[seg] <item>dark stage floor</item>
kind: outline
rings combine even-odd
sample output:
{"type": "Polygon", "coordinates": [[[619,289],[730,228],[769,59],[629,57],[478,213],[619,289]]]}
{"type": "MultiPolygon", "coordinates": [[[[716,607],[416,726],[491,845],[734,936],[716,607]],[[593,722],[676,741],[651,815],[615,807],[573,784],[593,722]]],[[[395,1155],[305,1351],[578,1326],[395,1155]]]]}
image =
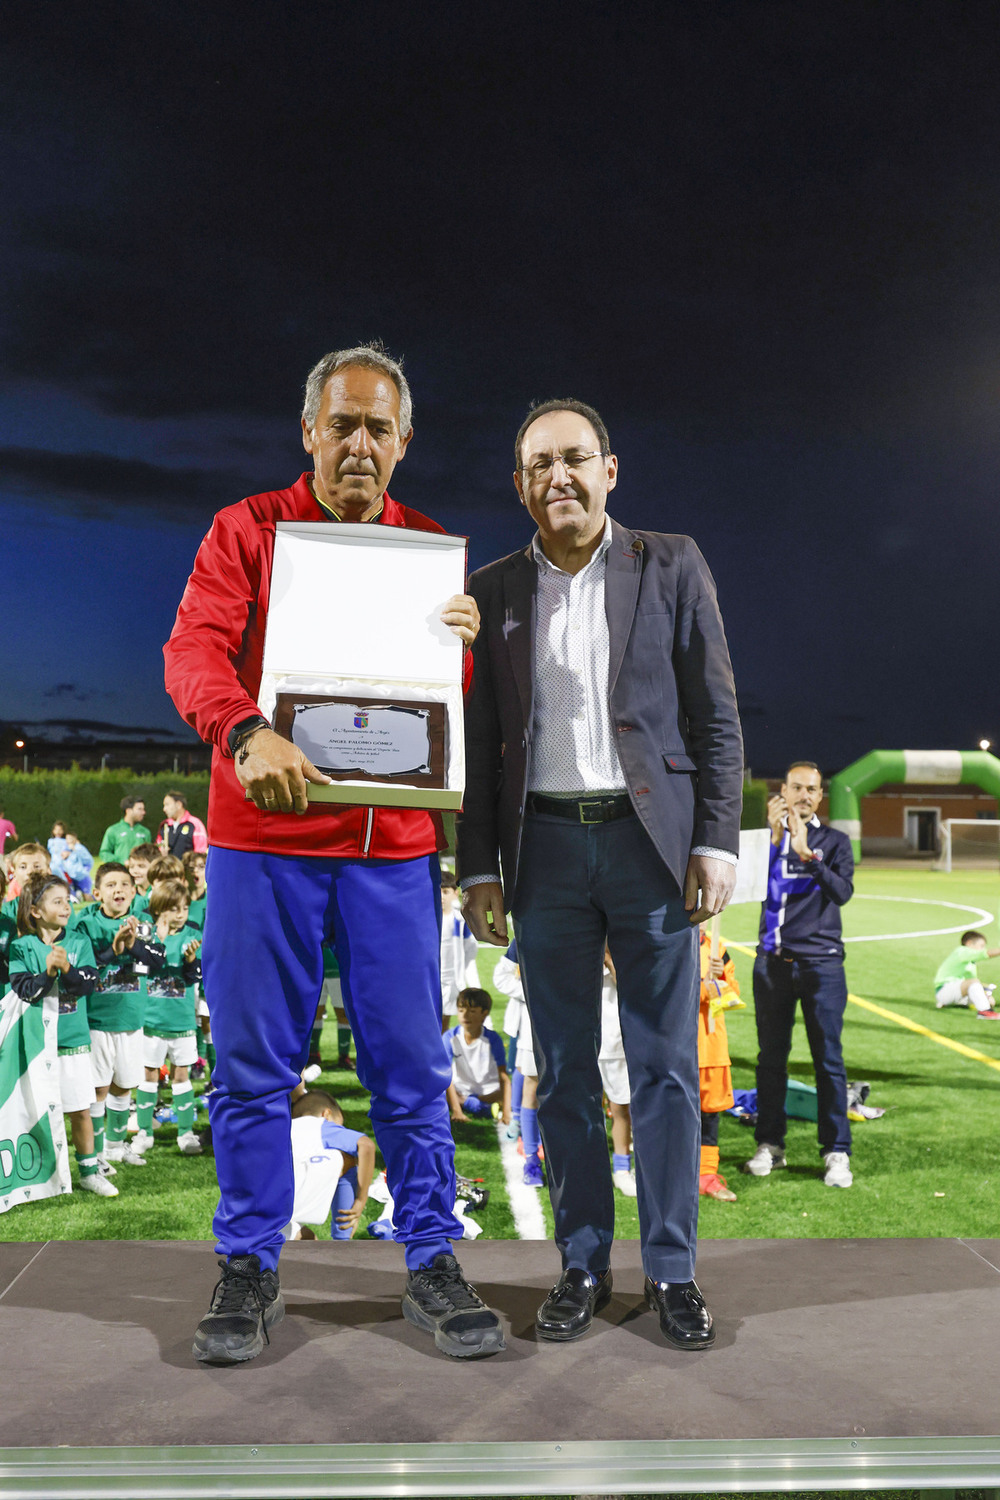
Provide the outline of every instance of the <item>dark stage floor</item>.
{"type": "Polygon", "coordinates": [[[665,1347],[654,1316],[642,1309],[638,1244],[624,1241],[614,1249],[615,1297],[587,1338],[565,1347],[535,1342],[532,1315],[558,1270],[552,1245],[488,1240],[460,1247],[466,1271],[509,1326],[506,1353],[472,1365],[446,1359],[399,1315],[403,1255],[394,1244],[367,1242],[290,1244],[281,1261],[287,1313],[271,1347],[254,1363],[234,1369],[199,1368],[190,1355],[192,1330],[207,1304],[217,1271],[211,1247],[187,1242],[0,1244],[0,1341],[5,1367],[0,1415],[0,1443],[10,1447],[577,1441],[972,1436],[997,1433],[1000,1379],[1000,1240],[706,1241],[700,1249],[699,1278],[717,1320],[716,1349],[692,1356],[665,1347]]]}

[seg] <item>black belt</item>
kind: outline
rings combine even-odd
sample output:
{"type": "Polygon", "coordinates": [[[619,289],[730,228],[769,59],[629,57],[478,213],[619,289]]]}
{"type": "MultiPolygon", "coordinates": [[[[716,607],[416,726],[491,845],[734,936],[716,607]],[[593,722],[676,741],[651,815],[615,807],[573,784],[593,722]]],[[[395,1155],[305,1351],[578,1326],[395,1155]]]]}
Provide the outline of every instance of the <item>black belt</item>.
{"type": "Polygon", "coordinates": [[[628,793],[584,799],[569,799],[555,798],[536,793],[529,793],[526,800],[527,811],[563,818],[581,824],[599,824],[633,815],[634,811],[628,793]]]}

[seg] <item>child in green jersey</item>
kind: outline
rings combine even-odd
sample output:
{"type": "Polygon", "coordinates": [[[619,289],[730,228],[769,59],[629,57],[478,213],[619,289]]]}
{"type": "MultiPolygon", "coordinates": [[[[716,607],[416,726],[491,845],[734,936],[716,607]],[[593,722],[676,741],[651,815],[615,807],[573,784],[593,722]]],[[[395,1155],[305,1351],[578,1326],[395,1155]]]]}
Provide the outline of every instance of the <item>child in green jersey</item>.
{"type": "Polygon", "coordinates": [[[188,920],[191,924],[203,929],[207,890],[205,874],[207,856],[205,852],[190,850],[181,858],[189,890],[190,900],[188,920]]]}
{"type": "Polygon", "coordinates": [[[48,851],[42,845],[32,842],[27,842],[19,846],[5,856],[8,880],[7,898],[3,903],[2,912],[17,923],[18,915],[18,897],[23,886],[32,874],[49,874],[51,863],[48,851]]]}
{"type": "Polygon", "coordinates": [[[173,1103],[177,1116],[177,1146],[183,1155],[199,1154],[203,1148],[193,1129],[195,1104],[189,1069],[198,1059],[196,1035],[196,995],[202,967],[197,955],[201,945],[200,931],[188,923],[188,890],[185,881],[155,881],[149,904],[149,916],[154,922],[159,957],[144,985],[146,989],[145,1036],[144,1049],[145,1081],[138,1094],[139,1135],[135,1141],[140,1151],[153,1148],[153,1119],[160,1066],[169,1058],[173,1103]]]}
{"type": "MultiPolygon", "coordinates": [[[[190,850],[181,857],[191,898],[188,917],[189,923],[204,932],[207,899],[206,867],[207,857],[204,851],[190,850]]],[[[199,1060],[204,1059],[207,1063],[207,1071],[210,1076],[216,1066],[216,1054],[211,1029],[210,1014],[203,987],[199,982],[196,1010],[200,1036],[199,1043],[202,1050],[199,1054],[199,1060]]]]}
{"type": "Polygon", "coordinates": [[[148,908],[148,898],[151,887],[149,873],[151,865],[159,856],[159,852],[154,844],[144,843],[135,847],[129,855],[126,864],[135,884],[135,892],[131,908],[131,913],[140,917],[146,913],[148,908]]]}
{"type": "Polygon", "coordinates": [[[117,1197],[117,1189],[100,1171],[90,1111],[95,1092],[91,1076],[87,997],[99,981],[92,945],[84,932],[69,928],[72,911],[68,883],[50,875],[32,874],[25,880],[18,904],[18,936],[11,947],[10,985],[21,1000],[38,1003],[53,992],[58,999],[58,1024],[57,1037],[60,1097],[63,1110],[69,1117],[79,1173],[79,1188],[103,1197],[117,1197]]]}
{"type": "Polygon", "coordinates": [[[984,985],[978,977],[977,966],[980,962],[1000,956],[1000,948],[990,950],[982,933],[970,929],[962,935],[960,946],[952,951],[939,967],[934,979],[936,1008],[962,1006],[974,1008],[978,1019],[1000,1020],[1000,1014],[993,1006],[994,985],[984,985]]]}
{"type": "Polygon", "coordinates": [[[7,990],[7,984],[10,946],[17,935],[16,911],[11,912],[6,909],[7,876],[0,861],[0,989],[7,990]]]}
{"type": "Polygon", "coordinates": [[[97,1099],[91,1107],[97,1153],[110,1163],[145,1166],[144,1158],[127,1140],[127,1126],[133,1090],[143,1082],[143,1027],[145,1004],[140,978],[158,955],[139,934],[139,919],[130,912],[136,889],[128,869],[120,862],[108,861],[99,868],[95,884],[96,901],[78,912],[73,927],[85,932],[92,943],[100,975],[99,984],[88,1002],[92,1068],[97,1099]]]}

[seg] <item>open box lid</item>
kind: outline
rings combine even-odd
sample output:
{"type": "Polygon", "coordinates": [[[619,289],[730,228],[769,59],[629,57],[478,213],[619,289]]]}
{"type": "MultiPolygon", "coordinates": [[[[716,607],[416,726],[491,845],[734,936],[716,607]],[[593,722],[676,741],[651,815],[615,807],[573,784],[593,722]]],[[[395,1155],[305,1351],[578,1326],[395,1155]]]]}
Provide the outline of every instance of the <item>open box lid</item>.
{"type": "Polygon", "coordinates": [[[375,525],[293,521],[277,522],[263,663],[263,673],[311,675],[461,684],[464,644],[438,617],[447,598],[465,591],[467,539],[449,534],[375,525]]]}

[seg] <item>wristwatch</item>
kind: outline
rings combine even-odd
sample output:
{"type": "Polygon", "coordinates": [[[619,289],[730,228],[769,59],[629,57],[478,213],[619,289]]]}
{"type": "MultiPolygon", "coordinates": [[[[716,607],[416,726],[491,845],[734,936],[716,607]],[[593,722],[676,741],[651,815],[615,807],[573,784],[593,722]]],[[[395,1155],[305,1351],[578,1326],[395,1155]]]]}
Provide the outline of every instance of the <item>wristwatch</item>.
{"type": "Polygon", "coordinates": [[[238,722],[229,733],[227,737],[227,743],[232,757],[235,758],[244,741],[252,734],[262,728],[270,728],[268,720],[258,713],[238,722]]]}

